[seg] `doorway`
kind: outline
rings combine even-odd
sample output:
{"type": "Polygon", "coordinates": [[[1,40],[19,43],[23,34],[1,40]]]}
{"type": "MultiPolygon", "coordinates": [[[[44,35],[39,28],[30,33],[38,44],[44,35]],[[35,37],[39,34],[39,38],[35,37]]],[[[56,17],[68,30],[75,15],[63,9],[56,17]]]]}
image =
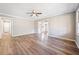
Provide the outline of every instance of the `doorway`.
{"type": "Polygon", "coordinates": [[[43,40],[48,39],[48,22],[46,21],[39,21],[38,24],[38,31],[39,37],[43,40]]]}
{"type": "Polygon", "coordinates": [[[11,20],[7,19],[3,18],[5,19],[2,19],[2,30],[3,30],[1,35],[3,40],[5,38],[10,38],[12,36],[11,27],[12,27],[11,24],[11,20]]]}

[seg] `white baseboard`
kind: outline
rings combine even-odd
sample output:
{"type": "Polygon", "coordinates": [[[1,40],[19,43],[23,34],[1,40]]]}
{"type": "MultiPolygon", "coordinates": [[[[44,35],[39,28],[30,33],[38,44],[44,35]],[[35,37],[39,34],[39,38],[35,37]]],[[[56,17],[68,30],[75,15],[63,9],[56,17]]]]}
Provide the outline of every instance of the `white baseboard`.
{"type": "MultiPolygon", "coordinates": [[[[54,37],[65,40],[74,41],[75,41],[75,40],[68,38],[60,36],[53,35],[49,35],[47,36],[54,37]]],[[[34,34],[36,32],[33,32],[24,34],[13,35],[13,37],[24,35],[34,34]]]]}
{"type": "Polygon", "coordinates": [[[20,36],[25,35],[34,34],[34,32],[29,33],[21,34],[12,35],[12,37],[20,36]]]}
{"type": "Polygon", "coordinates": [[[49,35],[50,37],[54,37],[65,40],[74,41],[75,41],[75,40],[68,38],[60,36],[53,35],[49,35]]]}
{"type": "Polygon", "coordinates": [[[76,43],[78,50],[79,48],[79,44],[76,40],[75,42],[76,43]]]}
{"type": "Polygon", "coordinates": [[[79,48],[79,36],[76,36],[76,38],[75,42],[78,48],[79,48]]]}

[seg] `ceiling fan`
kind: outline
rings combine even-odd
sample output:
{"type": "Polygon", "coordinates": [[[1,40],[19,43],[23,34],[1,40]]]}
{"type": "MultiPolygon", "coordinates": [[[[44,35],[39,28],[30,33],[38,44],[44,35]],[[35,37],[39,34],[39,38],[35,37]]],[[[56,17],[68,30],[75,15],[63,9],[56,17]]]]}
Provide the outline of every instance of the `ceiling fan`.
{"type": "Polygon", "coordinates": [[[26,13],[31,15],[29,16],[38,16],[43,13],[39,12],[38,12],[34,10],[31,11],[33,12],[30,12],[26,13]]]}

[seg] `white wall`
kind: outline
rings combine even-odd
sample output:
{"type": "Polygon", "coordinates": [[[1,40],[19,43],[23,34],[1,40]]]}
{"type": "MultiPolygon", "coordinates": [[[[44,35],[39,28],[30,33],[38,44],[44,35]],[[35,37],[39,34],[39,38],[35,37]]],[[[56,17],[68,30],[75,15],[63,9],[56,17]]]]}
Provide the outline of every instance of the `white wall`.
{"type": "Polygon", "coordinates": [[[0,40],[3,32],[3,24],[1,18],[0,19],[0,40]]]}
{"type": "Polygon", "coordinates": [[[37,33],[38,33],[38,21],[34,21],[34,32],[37,33]]]}
{"type": "Polygon", "coordinates": [[[79,12],[77,12],[76,15],[76,35],[79,36],[79,12]]]}
{"type": "MultiPolygon", "coordinates": [[[[66,39],[74,39],[75,37],[75,21],[76,21],[75,17],[75,13],[67,13],[69,14],[64,14],[56,16],[50,18],[42,19],[39,21],[44,21],[45,20],[46,21],[47,19],[48,23],[48,34],[49,36],[61,38],[66,39]]],[[[37,33],[37,29],[38,31],[36,24],[37,24],[37,20],[35,23],[35,28],[36,26],[35,30],[37,33]]]]}
{"type": "Polygon", "coordinates": [[[14,20],[13,23],[13,36],[25,35],[34,33],[34,22],[33,21],[21,20],[14,20]]]}
{"type": "MultiPolygon", "coordinates": [[[[12,24],[11,28],[12,36],[14,36],[25,35],[34,33],[34,21],[20,20],[22,19],[18,20],[20,19],[15,20],[17,19],[12,19],[12,24]]],[[[0,17],[0,38],[1,38],[3,31],[3,23],[0,17]]],[[[7,30],[7,29],[6,28],[6,30],[7,30]]]]}
{"type": "Polygon", "coordinates": [[[76,11],[76,40],[75,41],[78,48],[79,48],[79,11],[76,11]]]}
{"type": "MultiPolygon", "coordinates": [[[[75,13],[70,13],[70,14],[63,14],[63,15],[55,16],[55,17],[47,18],[47,19],[43,19],[43,20],[48,20],[48,26],[49,26],[49,30],[48,31],[49,31],[49,36],[52,36],[53,37],[56,36],[56,37],[70,38],[73,39],[75,35],[74,34],[75,33],[75,13]]],[[[13,29],[12,28],[13,36],[26,35],[26,34],[31,34],[37,32],[37,21],[34,22],[34,21],[21,20],[21,19],[20,20],[18,19],[16,20],[14,19],[14,21],[13,21],[13,29]]],[[[0,32],[3,30],[1,28],[2,25],[0,24],[0,32]]],[[[1,37],[1,35],[0,36],[1,37]]],[[[1,33],[0,34],[1,34],[1,33]]]]}
{"type": "Polygon", "coordinates": [[[71,13],[69,14],[65,14],[53,17],[50,19],[48,19],[49,25],[49,35],[52,36],[58,37],[67,38],[74,39],[75,31],[75,13],[71,13]]]}

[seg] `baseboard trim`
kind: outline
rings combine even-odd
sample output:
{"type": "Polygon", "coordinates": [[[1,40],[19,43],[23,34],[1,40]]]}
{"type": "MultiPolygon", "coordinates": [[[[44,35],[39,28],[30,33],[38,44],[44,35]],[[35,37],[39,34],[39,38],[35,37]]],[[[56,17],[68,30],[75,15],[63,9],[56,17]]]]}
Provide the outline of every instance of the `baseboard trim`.
{"type": "Polygon", "coordinates": [[[13,35],[12,37],[14,37],[26,35],[34,34],[34,32],[30,33],[29,33],[17,35],[13,35]]]}
{"type": "Polygon", "coordinates": [[[69,38],[58,36],[53,35],[49,35],[50,37],[54,37],[64,40],[75,41],[75,40],[69,38]]]}
{"type": "MultiPolygon", "coordinates": [[[[75,40],[68,38],[63,37],[54,35],[49,35],[47,36],[54,37],[64,40],[75,41],[75,40]]],[[[34,33],[29,33],[27,34],[16,35],[13,35],[13,37],[25,35],[36,34],[34,33]]]]}
{"type": "Polygon", "coordinates": [[[79,48],[79,39],[78,41],[79,36],[76,36],[76,38],[75,42],[77,46],[78,50],[79,48]]]}
{"type": "Polygon", "coordinates": [[[79,49],[79,45],[77,41],[75,41],[76,44],[78,49],[79,49]]]}

